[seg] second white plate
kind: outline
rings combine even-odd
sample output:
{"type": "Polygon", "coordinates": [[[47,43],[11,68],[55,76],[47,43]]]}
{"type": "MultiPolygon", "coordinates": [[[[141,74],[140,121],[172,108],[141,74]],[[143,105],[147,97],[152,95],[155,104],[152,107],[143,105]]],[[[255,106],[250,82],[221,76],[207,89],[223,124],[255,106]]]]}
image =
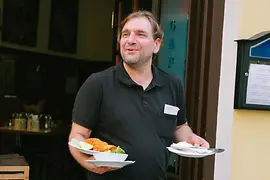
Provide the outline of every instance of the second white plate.
{"type": "Polygon", "coordinates": [[[208,153],[201,153],[194,151],[183,150],[171,148],[172,147],[167,147],[167,149],[171,152],[184,157],[195,158],[200,158],[215,154],[215,152],[211,151],[208,153]]]}
{"type": "Polygon", "coordinates": [[[121,168],[127,165],[129,165],[135,163],[135,161],[106,161],[90,160],[86,160],[86,162],[91,163],[98,167],[104,166],[116,168],[121,168]]]}

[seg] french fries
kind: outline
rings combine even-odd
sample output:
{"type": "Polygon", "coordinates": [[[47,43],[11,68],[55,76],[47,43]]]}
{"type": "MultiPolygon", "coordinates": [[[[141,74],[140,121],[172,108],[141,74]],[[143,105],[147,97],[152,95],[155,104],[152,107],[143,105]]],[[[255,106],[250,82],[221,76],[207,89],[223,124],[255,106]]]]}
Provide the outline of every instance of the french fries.
{"type": "Polygon", "coordinates": [[[117,147],[113,145],[110,145],[106,142],[99,140],[101,139],[95,138],[87,138],[89,139],[85,139],[84,142],[85,142],[92,145],[93,146],[92,150],[102,152],[108,151],[112,151],[116,149],[117,147]]]}

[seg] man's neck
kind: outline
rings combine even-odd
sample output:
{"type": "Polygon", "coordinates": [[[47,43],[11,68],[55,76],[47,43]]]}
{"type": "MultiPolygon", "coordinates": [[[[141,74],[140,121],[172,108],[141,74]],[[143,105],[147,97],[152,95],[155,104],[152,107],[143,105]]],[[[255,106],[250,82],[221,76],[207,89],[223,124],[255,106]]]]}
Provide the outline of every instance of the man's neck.
{"type": "Polygon", "coordinates": [[[142,86],[144,90],[146,89],[151,82],[153,78],[152,70],[151,65],[151,61],[147,64],[145,64],[139,67],[134,67],[130,66],[124,62],[124,67],[127,72],[132,80],[138,84],[138,85],[142,86]]]}

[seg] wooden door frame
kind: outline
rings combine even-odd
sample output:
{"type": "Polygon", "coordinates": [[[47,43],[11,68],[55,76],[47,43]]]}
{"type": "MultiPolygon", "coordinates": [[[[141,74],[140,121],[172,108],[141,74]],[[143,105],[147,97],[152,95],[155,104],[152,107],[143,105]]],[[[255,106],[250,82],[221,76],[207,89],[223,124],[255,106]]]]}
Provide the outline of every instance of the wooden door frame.
{"type": "MultiPolygon", "coordinates": [[[[220,76],[221,55],[222,43],[223,22],[224,16],[225,0],[187,0],[189,2],[189,26],[187,54],[186,74],[185,89],[188,121],[194,132],[205,138],[213,148],[215,146],[216,138],[217,113],[218,107],[219,84],[220,76]]],[[[215,160],[214,156],[201,159],[195,159],[181,158],[180,163],[180,180],[214,180],[214,164],[215,160]]]]}

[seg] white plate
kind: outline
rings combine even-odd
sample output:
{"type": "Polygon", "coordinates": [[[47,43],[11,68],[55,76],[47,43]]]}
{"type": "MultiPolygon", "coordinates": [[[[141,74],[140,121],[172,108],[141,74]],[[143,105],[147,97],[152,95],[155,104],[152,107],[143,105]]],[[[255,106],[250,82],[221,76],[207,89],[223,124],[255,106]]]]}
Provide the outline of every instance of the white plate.
{"type": "Polygon", "coordinates": [[[185,149],[186,150],[175,149],[171,147],[167,147],[167,149],[171,152],[184,157],[195,158],[200,158],[215,154],[215,152],[211,151],[210,151],[206,153],[201,153],[194,151],[189,151],[185,149]]]}
{"type": "Polygon", "coordinates": [[[105,166],[116,168],[121,168],[127,165],[129,165],[135,163],[135,161],[104,161],[90,160],[86,160],[86,162],[91,163],[98,167],[105,166]]]}
{"type": "Polygon", "coordinates": [[[78,146],[73,144],[74,143],[68,142],[69,145],[75,148],[81,152],[89,155],[93,155],[94,153],[98,153],[98,151],[84,149],[78,146]]]}

